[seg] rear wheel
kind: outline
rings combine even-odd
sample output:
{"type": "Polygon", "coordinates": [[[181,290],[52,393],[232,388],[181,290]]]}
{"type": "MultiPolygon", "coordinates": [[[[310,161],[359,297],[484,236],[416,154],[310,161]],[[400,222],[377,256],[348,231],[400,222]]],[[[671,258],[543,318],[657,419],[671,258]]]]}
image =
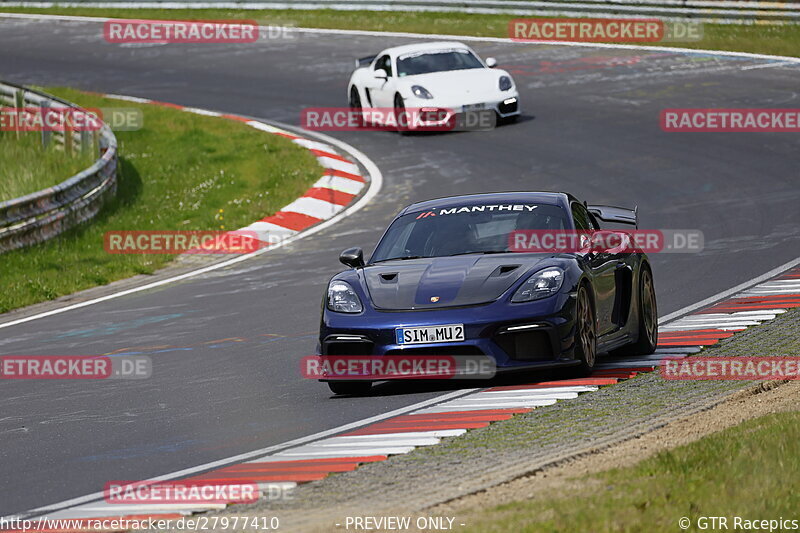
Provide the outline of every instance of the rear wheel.
{"type": "Polygon", "coordinates": [[[364,124],[364,120],[362,110],[362,106],[359,94],[357,89],[355,86],[351,88],[349,99],[349,106],[352,111],[356,114],[358,126],[363,128],[364,124]]]}
{"type": "Polygon", "coordinates": [[[652,273],[648,266],[642,266],[640,274],[639,291],[639,299],[638,338],[636,342],[617,350],[614,354],[625,355],[645,355],[652,354],[656,350],[658,337],[658,319],[657,306],[652,273]]]}
{"type": "Polygon", "coordinates": [[[364,395],[368,393],[372,386],[372,382],[368,381],[329,381],[328,386],[333,393],[339,395],[346,395],[353,396],[364,395]]]}
{"type": "Polygon", "coordinates": [[[586,285],[581,285],[578,291],[576,311],[575,334],[575,356],[580,362],[579,371],[582,375],[586,375],[590,374],[594,367],[596,362],[597,350],[597,343],[596,326],[594,318],[594,312],[588,290],[586,285]]]}

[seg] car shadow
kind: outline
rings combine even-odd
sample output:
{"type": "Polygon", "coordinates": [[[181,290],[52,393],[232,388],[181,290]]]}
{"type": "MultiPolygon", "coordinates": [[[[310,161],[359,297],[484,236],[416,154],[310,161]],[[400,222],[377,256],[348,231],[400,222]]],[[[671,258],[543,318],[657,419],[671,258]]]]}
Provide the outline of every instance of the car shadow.
{"type": "MultiPolygon", "coordinates": [[[[364,397],[383,397],[440,392],[449,392],[459,390],[500,386],[533,384],[548,381],[576,378],[575,369],[567,368],[553,369],[531,370],[500,374],[491,379],[412,380],[401,380],[381,382],[374,385],[369,393],[360,396],[364,397]]],[[[332,399],[352,397],[343,395],[331,395],[332,399]]]]}
{"type": "Polygon", "coordinates": [[[410,138],[417,138],[436,137],[446,135],[454,135],[470,133],[490,132],[502,128],[513,127],[516,125],[532,121],[536,119],[536,115],[520,115],[515,120],[507,119],[498,119],[495,126],[487,129],[463,129],[427,131],[394,131],[393,133],[410,138]]]}
{"type": "MultiPolygon", "coordinates": [[[[580,375],[575,367],[563,367],[559,368],[525,370],[501,373],[490,379],[482,379],[412,380],[413,379],[378,382],[372,387],[368,394],[358,395],[362,397],[384,397],[441,392],[442,393],[468,389],[481,389],[501,386],[528,385],[546,382],[580,378],[585,376],[580,375]]],[[[612,355],[608,353],[601,353],[599,357],[599,363],[623,363],[627,361],[642,359],[640,355],[612,355]]],[[[349,395],[337,395],[331,394],[330,399],[354,397],[349,395]]]]}

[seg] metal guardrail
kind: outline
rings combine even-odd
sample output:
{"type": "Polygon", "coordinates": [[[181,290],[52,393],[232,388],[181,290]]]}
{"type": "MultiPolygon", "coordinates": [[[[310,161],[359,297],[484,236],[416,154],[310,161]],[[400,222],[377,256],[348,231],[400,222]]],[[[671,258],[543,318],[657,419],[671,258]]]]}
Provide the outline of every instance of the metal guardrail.
{"type": "MultiPolygon", "coordinates": [[[[96,135],[100,156],[90,167],[57,185],[16,199],[0,202],[0,253],[42,242],[93,218],[107,201],[115,195],[117,184],[117,140],[110,128],[104,122],[96,135]]],[[[74,104],[40,92],[5,82],[0,81],[0,105],[11,107],[44,107],[81,109],[74,104]]],[[[61,132],[53,131],[52,136],[54,141],[63,144],[69,144],[77,149],[93,149],[95,141],[94,136],[79,132],[61,132]]]]}
{"type": "Polygon", "coordinates": [[[156,8],[170,9],[187,8],[264,9],[291,9],[302,10],[321,9],[346,10],[456,12],[515,15],[519,16],[614,17],[626,18],[639,17],[656,17],[668,20],[690,20],[698,22],[717,23],[776,24],[800,23],[800,2],[772,2],[749,0],[506,0],[287,0],[280,1],[248,0],[83,0],[51,1],[0,0],[0,6],[43,7],[59,6],[63,7],[156,8]]]}

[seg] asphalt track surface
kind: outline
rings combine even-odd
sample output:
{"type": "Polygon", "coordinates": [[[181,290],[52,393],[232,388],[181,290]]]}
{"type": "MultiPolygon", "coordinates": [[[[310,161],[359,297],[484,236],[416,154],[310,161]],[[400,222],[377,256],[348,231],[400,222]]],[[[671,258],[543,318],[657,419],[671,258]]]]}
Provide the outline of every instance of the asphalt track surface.
{"type": "MultiPolygon", "coordinates": [[[[369,398],[332,398],[326,386],[300,377],[299,357],[313,353],[321,298],[327,279],[341,268],[336,259],[343,247],[361,246],[369,252],[392,215],[409,202],[458,193],[511,190],[564,190],[590,202],[640,206],[642,228],[703,229],[707,248],[700,254],[659,254],[652,256],[661,316],[757,276],[800,255],[800,138],[795,134],[693,134],[661,132],[658,119],[661,108],[799,107],[800,67],[761,60],[678,53],[520,44],[472,43],[482,56],[494,56],[515,75],[525,113],[520,122],[491,131],[402,137],[391,132],[343,132],[332,134],[365,152],[382,169],[385,185],[371,205],[332,227],[282,249],[197,278],[0,330],[0,354],[70,355],[143,352],[154,360],[153,378],[140,381],[82,382],[0,381],[0,517],[101,490],[106,481],[145,479],[290,440],[434,397],[445,389],[414,389],[385,385],[369,398]]],[[[0,76],[10,81],[132,95],[297,124],[305,106],[343,106],[352,60],[409,38],[307,34],[243,45],[119,46],[103,42],[101,23],[0,20],[0,76]]]]}

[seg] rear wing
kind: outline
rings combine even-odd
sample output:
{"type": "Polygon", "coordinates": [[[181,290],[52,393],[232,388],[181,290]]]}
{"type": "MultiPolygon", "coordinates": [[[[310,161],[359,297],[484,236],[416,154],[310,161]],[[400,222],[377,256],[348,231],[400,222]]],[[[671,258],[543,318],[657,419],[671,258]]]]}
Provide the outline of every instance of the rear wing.
{"type": "Polygon", "coordinates": [[[626,224],[634,225],[638,230],[638,206],[633,209],[619,207],[600,205],[587,205],[587,210],[600,220],[607,222],[626,224]]]}
{"type": "Polygon", "coordinates": [[[372,62],[377,56],[378,55],[371,55],[373,56],[369,56],[361,58],[355,59],[355,64],[356,68],[360,68],[364,67],[369,66],[372,62]]]}

